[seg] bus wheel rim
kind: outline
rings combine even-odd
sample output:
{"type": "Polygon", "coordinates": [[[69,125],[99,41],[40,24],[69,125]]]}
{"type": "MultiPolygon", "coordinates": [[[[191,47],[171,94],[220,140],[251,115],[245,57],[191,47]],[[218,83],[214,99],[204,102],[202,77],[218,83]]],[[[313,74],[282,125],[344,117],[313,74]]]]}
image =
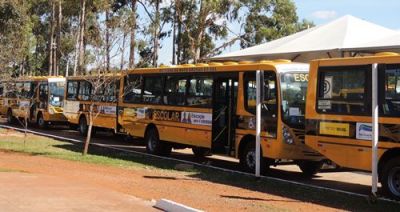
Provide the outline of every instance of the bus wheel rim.
{"type": "Polygon", "coordinates": [[[246,156],[246,162],[248,167],[252,169],[253,168],[255,168],[255,152],[253,151],[249,151],[246,156]]]}
{"type": "Polygon", "coordinates": [[[398,167],[394,167],[394,168],[390,170],[388,180],[388,185],[390,190],[395,196],[400,197],[400,166],[398,167]]]}
{"type": "Polygon", "coordinates": [[[149,139],[149,147],[151,151],[155,151],[154,150],[157,144],[156,143],[156,138],[155,140],[154,136],[150,136],[149,139]]]}

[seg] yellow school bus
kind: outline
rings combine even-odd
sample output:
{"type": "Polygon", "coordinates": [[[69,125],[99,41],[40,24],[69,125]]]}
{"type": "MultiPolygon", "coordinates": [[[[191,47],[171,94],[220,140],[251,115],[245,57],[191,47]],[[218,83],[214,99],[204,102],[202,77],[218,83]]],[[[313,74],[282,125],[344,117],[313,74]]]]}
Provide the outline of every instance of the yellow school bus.
{"type": "Polygon", "coordinates": [[[245,170],[253,171],[255,167],[255,130],[256,70],[263,70],[265,85],[265,95],[262,106],[262,133],[261,148],[262,154],[261,171],[265,171],[269,166],[278,164],[284,160],[289,160],[299,165],[305,174],[312,176],[320,168],[322,156],[304,145],[304,124],[305,100],[309,66],[284,60],[275,61],[245,62],[238,63],[233,62],[202,64],[190,64],[168,67],[131,70],[121,81],[118,118],[119,125],[131,136],[145,138],[146,148],[149,153],[165,155],[169,154],[172,148],[192,148],[193,153],[197,156],[204,156],[211,153],[237,157],[245,170]]]}
{"type": "Polygon", "coordinates": [[[65,123],[66,119],[63,115],[63,104],[64,96],[65,78],[61,77],[43,76],[36,77],[25,77],[10,81],[2,82],[3,90],[1,109],[2,108],[1,112],[7,116],[7,123],[13,123],[17,119],[21,119],[26,120],[31,123],[36,123],[39,127],[43,128],[50,124],[56,124],[65,123]]]}
{"type": "Polygon", "coordinates": [[[372,131],[372,105],[372,78],[372,64],[378,63],[379,109],[379,119],[378,174],[384,192],[400,199],[400,77],[400,56],[392,53],[382,53],[373,56],[352,58],[324,59],[311,62],[306,113],[306,144],[322,154],[340,166],[367,171],[371,171],[372,131]]]}
{"type": "Polygon", "coordinates": [[[119,91],[120,74],[104,74],[104,75],[84,76],[79,76],[67,77],[65,95],[64,114],[72,127],[77,128],[82,135],[86,137],[90,119],[90,107],[93,106],[92,115],[94,129],[107,129],[116,132],[117,130],[117,103],[119,91]]]}

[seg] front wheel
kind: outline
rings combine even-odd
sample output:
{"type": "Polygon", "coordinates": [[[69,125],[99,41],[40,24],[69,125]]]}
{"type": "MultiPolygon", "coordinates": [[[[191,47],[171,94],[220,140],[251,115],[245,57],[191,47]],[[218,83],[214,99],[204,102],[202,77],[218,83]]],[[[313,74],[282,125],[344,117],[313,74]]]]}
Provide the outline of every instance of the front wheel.
{"type": "MultiPolygon", "coordinates": [[[[254,173],[256,168],[256,157],[255,144],[256,143],[252,142],[246,145],[241,155],[240,156],[240,164],[243,170],[247,172],[254,173]]],[[[260,172],[261,174],[265,174],[269,168],[269,165],[266,158],[262,157],[262,155],[261,153],[260,160],[260,172]]]]}
{"type": "Polygon", "coordinates": [[[317,174],[322,167],[323,163],[322,161],[300,161],[298,164],[298,165],[300,169],[303,173],[304,176],[310,178],[317,174]]]}
{"type": "Polygon", "coordinates": [[[387,162],[384,166],[384,168],[382,172],[382,177],[381,179],[382,187],[384,194],[393,198],[397,200],[400,200],[400,157],[395,157],[387,162]]]}
{"type": "Polygon", "coordinates": [[[167,143],[159,139],[158,131],[156,129],[152,128],[148,130],[145,136],[146,147],[146,151],[151,154],[160,155],[166,156],[170,154],[172,150],[172,147],[167,143]]]}
{"type": "Polygon", "coordinates": [[[86,119],[83,115],[79,120],[79,125],[78,129],[79,133],[83,136],[87,136],[88,127],[86,119]]]}
{"type": "Polygon", "coordinates": [[[211,152],[210,149],[202,147],[194,147],[193,146],[192,151],[195,156],[195,157],[199,158],[203,158],[207,156],[211,156],[211,152]]]}
{"type": "Polygon", "coordinates": [[[39,114],[37,118],[37,125],[40,126],[38,127],[43,129],[47,127],[47,124],[45,120],[44,119],[43,115],[40,113],[39,114]]]}

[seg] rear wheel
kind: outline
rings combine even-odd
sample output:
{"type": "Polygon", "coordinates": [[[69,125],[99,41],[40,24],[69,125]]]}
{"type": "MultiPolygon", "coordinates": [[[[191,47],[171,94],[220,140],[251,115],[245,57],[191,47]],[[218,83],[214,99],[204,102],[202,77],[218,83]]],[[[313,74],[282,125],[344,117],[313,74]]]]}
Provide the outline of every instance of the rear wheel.
{"type": "MultiPolygon", "coordinates": [[[[240,156],[240,164],[241,166],[244,171],[253,173],[255,172],[256,164],[256,158],[255,143],[253,142],[251,142],[247,144],[243,150],[242,154],[240,156]]],[[[261,174],[265,174],[269,168],[269,165],[266,158],[262,157],[262,155],[261,153],[260,160],[260,172],[261,174]]]]}
{"type": "Polygon", "coordinates": [[[14,116],[13,118],[12,110],[10,108],[7,112],[7,123],[9,124],[13,124],[15,120],[14,116]]]}
{"type": "Polygon", "coordinates": [[[397,200],[400,200],[400,157],[395,157],[387,162],[384,167],[382,174],[381,180],[383,192],[385,193],[385,195],[389,196],[397,200]]]}
{"type": "Polygon", "coordinates": [[[302,172],[305,177],[313,177],[314,175],[318,173],[321,168],[323,164],[323,162],[321,161],[301,161],[297,163],[302,172]]]}
{"type": "Polygon", "coordinates": [[[80,117],[79,121],[79,125],[78,129],[79,133],[83,136],[87,136],[88,127],[86,118],[83,116],[81,117],[80,117]]]}
{"type": "Polygon", "coordinates": [[[42,113],[39,113],[37,119],[37,125],[40,126],[38,127],[43,129],[47,127],[47,122],[45,121],[42,113]]]}
{"type": "Polygon", "coordinates": [[[211,152],[210,149],[201,147],[194,147],[193,146],[192,151],[195,156],[195,157],[202,158],[206,157],[207,156],[211,156],[211,152]]]}
{"type": "Polygon", "coordinates": [[[172,150],[172,147],[167,143],[159,139],[158,131],[156,129],[152,128],[147,131],[145,136],[146,146],[146,151],[151,154],[159,155],[163,155],[165,156],[170,154],[172,150]]]}

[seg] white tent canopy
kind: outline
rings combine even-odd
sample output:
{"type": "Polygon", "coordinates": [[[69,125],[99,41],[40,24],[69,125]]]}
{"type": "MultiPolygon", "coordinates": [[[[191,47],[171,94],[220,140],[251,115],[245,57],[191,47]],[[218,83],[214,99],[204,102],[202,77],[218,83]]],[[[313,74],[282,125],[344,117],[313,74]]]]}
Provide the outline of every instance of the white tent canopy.
{"type": "Polygon", "coordinates": [[[397,34],[393,34],[380,39],[361,44],[353,49],[348,49],[353,51],[368,52],[389,51],[396,52],[400,52],[400,32],[395,33],[397,34]]]}
{"type": "MultiPolygon", "coordinates": [[[[294,34],[289,36],[285,37],[259,45],[233,52],[211,58],[211,60],[250,60],[273,59],[288,59],[296,61],[305,62],[314,59],[332,57],[341,57],[345,52],[349,52],[364,48],[367,44],[371,46],[373,41],[382,40],[391,36],[394,36],[394,40],[399,40],[395,36],[398,32],[360,19],[349,15],[337,19],[329,23],[311,28],[294,34]]],[[[374,44],[379,46],[376,41],[374,44]]]]}

